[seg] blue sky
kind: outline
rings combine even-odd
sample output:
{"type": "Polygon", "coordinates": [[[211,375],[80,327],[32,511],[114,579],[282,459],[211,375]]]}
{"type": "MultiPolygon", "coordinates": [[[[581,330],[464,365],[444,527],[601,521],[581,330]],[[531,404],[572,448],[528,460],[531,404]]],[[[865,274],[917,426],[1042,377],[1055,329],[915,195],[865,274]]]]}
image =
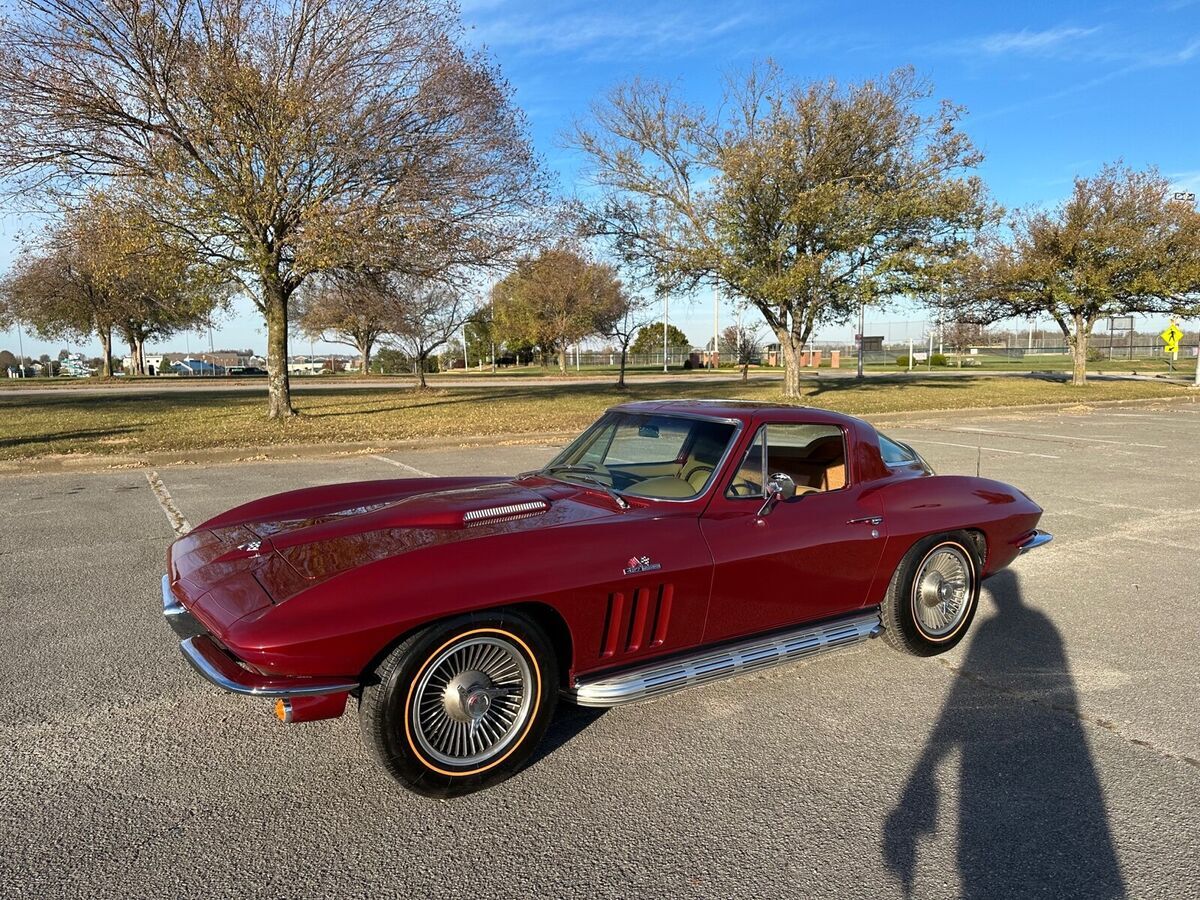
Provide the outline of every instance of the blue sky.
{"type": "MultiPolygon", "coordinates": [[[[676,81],[691,101],[717,103],[724,73],[772,56],[792,78],[858,80],[910,64],[934,83],[936,95],[967,107],[964,127],[986,156],[981,172],[997,201],[1008,207],[1052,203],[1069,192],[1073,176],[1095,172],[1104,162],[1120,159],[1136,167],[1155,165],[1181,188],[1200,192],[1200,0],[1165,0],[1140,3],[841,3],[577,2],[548,3],[464,0],[463,14],[470,42],[490,49],[528,116],[537,148],[567,193],[574,189],[579,160],[562,146],[561,136],[599,94],[634,74],[676,81]]],[[[248,305],[240,305],[237,317],[222,323],[215,337],[217,345],[264,347],[263,328],[248,305]]],[[[712,298],[703,297],[691,305],[674,303],[671,318],[700,343],[712,333],[712,298]]],[[[904,338],[903,321],[921,318],[902,306],[873,318],[895,324],[867,331],[904,338]]],[[[0,262],[11,257],[16,222],[9,216],[0,225],[0,262]]],[[[56,351],[60,347],[26,340],[26,352],[56,351]]],[[[852,329],[838,329],[819,337],[842,338],[852,329]]],[[[0,346],[15,345],[15,334],[0,336],[0,346]]],[[[727,306],[721,314],[727,324],[733,314],[727,306]]],[[[185,349],[182,336],[169,349],[185,349]]]]}

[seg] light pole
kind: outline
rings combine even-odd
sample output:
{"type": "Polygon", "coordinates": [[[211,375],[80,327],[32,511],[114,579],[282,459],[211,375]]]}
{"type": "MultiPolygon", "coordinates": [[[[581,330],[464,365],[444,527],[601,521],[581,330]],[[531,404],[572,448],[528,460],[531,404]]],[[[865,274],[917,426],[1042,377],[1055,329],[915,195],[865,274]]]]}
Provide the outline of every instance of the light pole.
{"type": "Polygon", "coordinates": [[[491,363],[492,373],[496,374],[497,369],[496,352],[494,329],[494,295],[495,285],[493,284],[490,289],[489,294],[489,334],[491,345],[491,363]]]}
{"type": "Polygon", "coordinates": [[[717,285],[713,285],[713,311],[714,315],[713,332],[713,352],[710,358],[710,367],[715,370],[718,366],[719,344],[719,294],[717,285]]]}
{"type": "Polygon", "coordinates": [[[1198,388],[1200,388],[1200,328],[1198,328],[1198,333],[1196,353],[1196,367],[1194,385],[1198,388]]]}
{"type": "Polygon", "coordinates": [[[19,322],[16,322],[16,328],[17,332],[19,349],[18,370],[18,377],[23,378],[24,376],[24,364],[23,341],[21,328],[19,322]]]}
{"type": "Polygon", "coordinates": [[[664,294],[664,312],[663,335],[663,372],[668,373],[668,332],[669,310],[669,297],[664,294]]]}
{"type": "Polygon", "coordinates": [[[857,374],[858,379],[864,378],[864,340],[865,318],[865,301],[860,300],[858,335],[857,374]]]}

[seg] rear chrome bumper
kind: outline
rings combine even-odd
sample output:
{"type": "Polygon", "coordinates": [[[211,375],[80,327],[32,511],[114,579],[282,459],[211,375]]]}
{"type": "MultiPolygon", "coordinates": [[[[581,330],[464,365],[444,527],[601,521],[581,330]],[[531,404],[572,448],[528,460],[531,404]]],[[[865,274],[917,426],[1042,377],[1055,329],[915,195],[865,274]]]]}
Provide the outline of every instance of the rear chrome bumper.
{"type": "Polygon", "coordinates": [[[1018,545],[1018,553],[1023,554],[1049,543],[1053,540],[1053,534],[1043,531],[1035,530],[1032,535],[1027,538],[1018,545]]]}
{"type": "Polygon", "coordinates": [[[360,686],[358,682],[341,678],[323,678],[298,676],[266,675],[247,668],[217,643],[198,620],[180,603],[171,590],[169,576],[164,575],[162,581],[163,615],[174,632],[181,638],[180,649],[186,659],[203,677],[215,685],[232,693],[255,696],[284,698],[342,693],[356,689],[360,686]]]}

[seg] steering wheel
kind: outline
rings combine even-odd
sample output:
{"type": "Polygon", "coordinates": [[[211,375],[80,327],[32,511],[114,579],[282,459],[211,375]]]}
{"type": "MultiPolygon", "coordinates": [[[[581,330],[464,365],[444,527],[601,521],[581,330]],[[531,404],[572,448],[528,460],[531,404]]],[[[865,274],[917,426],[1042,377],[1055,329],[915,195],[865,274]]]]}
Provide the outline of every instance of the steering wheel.
{"type": "Polygon", "coordinates": [[[761,497],[763,493],[761,486],[752,483],[744,480],[733,481],[728,491],[735,497],[761,497]]]}
{"type": "MultiPolygon", "coordinates": [[[[685,473],[681,470],[678,477],[682,480],[692,484],[691,478],[698,473],[702,472],[707,473],[705,481],[707,481],[707,475],[711,475],[714,470],[713,466],[705,464],[697,464],[685,473]]],[[[692,485],[692,486],[698,490],[704,485],[692,485]]]]}

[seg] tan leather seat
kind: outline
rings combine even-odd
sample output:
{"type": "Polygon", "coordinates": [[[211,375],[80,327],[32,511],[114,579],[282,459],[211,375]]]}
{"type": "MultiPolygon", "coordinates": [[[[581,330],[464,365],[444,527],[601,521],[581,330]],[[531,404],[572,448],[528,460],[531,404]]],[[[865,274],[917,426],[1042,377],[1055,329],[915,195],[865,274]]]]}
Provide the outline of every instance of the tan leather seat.
{"type": "Polygon", "coordinates": [[[823,491],[839,490],[846,485],[846,471],[843,439],[839,436],[831,436],[816,440],[807,449],[806,460],[814,474],[814,478],[809,483],[823,491]]]}

